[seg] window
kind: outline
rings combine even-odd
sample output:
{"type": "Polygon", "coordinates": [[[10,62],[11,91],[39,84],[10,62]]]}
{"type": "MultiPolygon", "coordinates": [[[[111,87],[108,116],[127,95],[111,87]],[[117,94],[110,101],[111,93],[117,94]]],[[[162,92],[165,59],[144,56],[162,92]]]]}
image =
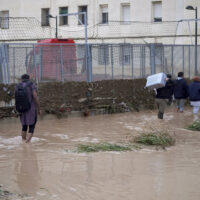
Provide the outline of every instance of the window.
{"type": "Polygon", "coordinates": [[[108,5],[101,5],[100,7],[101,13],[100,20],[101,18],[101,23],[104,24],[108,24],[108,5]]]}
{"type": "Polygon", "coordinates": [[[109,64],[109,46],[105,44],[103,44],[99,46],[98,49],[98,61],[99,65],[104,65],[109,64]]]}
{"type": "Polygon", "coordinates": [[[120,64],[125,65],[130,65],[131,61],[131,45],[129,44],[121,44],[120,47],[120,64]]]}
{"type": "Polygon", "coordinates": [[[128,4],[122,4],[121,7],[121,21],[125,24],[131,23],[130,22],[130,5],[128,4]]]}
{"type": "MultiPolygon", "coordinates": [[[[60,26],[64,25],[68,25],[68,16],[59,16],[59,25],[62,25],[60,26]]],[[[68,14],[68,7],[60,7],[59,10],[59,15],[66,14],[68,14]]]]}
{"type": "Polygon", "coordinates": [[[42,8],[41,13],[41,25],[44,26],[49,26],[49,16],[48,18],[49,12],[49,8],[42,8]]]}
{"type": "MultiPolygon", "coordinates": [[[[86,19],[87,17],[87,6],[79,6],[78,8],[78,12],[86,12],[86,19]]],[[[81,25],[85,24],[85,21],[84,16],[82,13],[80,16],[79,14],[79,19],[78,24],[81,25]]]]}
{"type": "Polygon", "coordinates": [[[4,29],[8,29],[9,27],[9,11],[0,11],[0,28],[4,29]]]}
{"type": "Polygon", "coordinates": [[[161,22],[162,20],[162,2],[160,1],[156,1],[158,2],[152,2],[153,19],[154,22],[161,22]]]}

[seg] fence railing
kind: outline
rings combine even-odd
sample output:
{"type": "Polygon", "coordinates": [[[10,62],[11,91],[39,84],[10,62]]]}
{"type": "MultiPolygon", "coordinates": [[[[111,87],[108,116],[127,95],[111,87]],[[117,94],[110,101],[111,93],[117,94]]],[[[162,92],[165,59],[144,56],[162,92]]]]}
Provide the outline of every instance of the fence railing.
{"type": "MultiPolygon", "coordinates": [[[[88,44],[88,54],[85,50],[85,44],[42,44],[12,43],[2,43],[0,46],[0,83],[17,83],[23,73],[28,73],[36,82],[55,81],[91,81],[115,79],[126,79],[143,78],[151,74],[162,72],[170,73],[175,76],[176,76],[179,71],[183,71],[185,73],[185,77],[190,77],[194,76],[195,71],[194,67],[195,51],[194,45],[173,45],[151,44],[131,44],[127,43],[117,44],[88,44]]],[[[200,63],[200,57],[198,57],[198,67],[200,63]]]]}

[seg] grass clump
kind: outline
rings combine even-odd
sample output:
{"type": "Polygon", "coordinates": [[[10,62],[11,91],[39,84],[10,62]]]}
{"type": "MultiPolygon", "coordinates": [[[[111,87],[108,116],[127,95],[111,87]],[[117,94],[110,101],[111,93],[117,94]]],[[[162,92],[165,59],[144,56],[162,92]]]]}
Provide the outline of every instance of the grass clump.
{"type": "Polygon", "coordinates": [[[188,126],[186,129],[194,131],[200,131],[200,121],[195,121],[195,122],[188,126]]]}
{"type": "Polygon", "coordinates": [[[130,151],[134,148],[136,148],[136,146],[132,145],[123,145],[119,144],[103,143],[92,144],[94,143],[90,144],[82,144],[78,145],[78,153],[86,153],[91,152],[108,151],[130,151]]]}
{"type": "Polygon", "coordinates": [[[175,143],[175,139],[174,141],[173,137],[166,133],[145,133],[141,135],[134,138],[134,142],[146,145],[151,145],[160,146],[164,147],[173,145],[175,143]]]}

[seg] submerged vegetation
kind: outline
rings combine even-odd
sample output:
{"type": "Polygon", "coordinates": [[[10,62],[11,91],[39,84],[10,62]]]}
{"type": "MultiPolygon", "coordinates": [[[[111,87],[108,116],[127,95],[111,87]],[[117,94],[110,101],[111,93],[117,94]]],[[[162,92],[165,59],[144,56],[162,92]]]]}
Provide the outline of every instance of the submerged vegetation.
{"type": "Polygon", "coordinates": [[[194,131],[200,131],[200,121],[195,121],[195,122],[188,126],[186,129],[194,131]]]}
{"type": "Polygon", "coordinates": [[[141,145],[149,145],[159,147],[159,146],[164,148],[170,146],[174,145],[175,141],[175,140],[170,134],[166,133],[145,133],[138,136],[134,137],[134,139],[130,141],[131,142],[127,144],[123,144],[103,143],[96,143],[80,144],[77,146],[77,150],[74,152],[83,153],[95,152],[104,151],[118,151],[116,152],[123,151],[131,151],[135,149],[140,149],[142,148],[141,145]]]}
{"type": "Polygon", "coordinates": [[[147,145],[152,145],[165,147],[173,145],[175,143],[175,139],[167,133],[143,133],[145,134],[141,134],[141,135],[134,138],[134,142],[137,143],[147,145]]]}
{"type": "Polygon", "coordinates": [[[91,152],[108,151],[132,151],[133,149],[140,148],[136,145],[130,144],[119,144],[103,143],[90,143],[88,144],[79,144],[77,148],[78,153],[91,152]]]}

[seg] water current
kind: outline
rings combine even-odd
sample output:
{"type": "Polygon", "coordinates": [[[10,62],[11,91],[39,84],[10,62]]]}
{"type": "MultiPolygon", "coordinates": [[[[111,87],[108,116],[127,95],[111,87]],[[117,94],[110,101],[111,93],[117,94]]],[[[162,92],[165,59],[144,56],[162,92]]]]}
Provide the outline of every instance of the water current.
{"type": "Polygon", "coordinates": [[[52,116],[47,116],[38,121],[35,132],[31,144],[22,143],[20,135],[20,126],[19,119],[8,119],[0,121],[0,184],[9,191],[20,196],[10,196],[9,199],[22,200],[30,199],[37,200],[86,200],[185,200],[200,200],[200,132],[194,132],[183,129],[193,121],[192,111],[189,107],[184,113],[177,113],[170,109],[165,115],[163,121],[157,119],[156,111],[144,111],[136,113],[127,113],[111,115],[104,115],[84,117],[71,117],[59,119],[52,116]],[[146,147],[140,150],[119,153],[115,152],[83,153],[80,154],[66,151],[66,149],[74,149],[79,143],[94,142],[128,142],[131,137],[142,132],[159,129],[170,131],[176,138],[176,144],[166,150],[156,150],[146,147]]]}

